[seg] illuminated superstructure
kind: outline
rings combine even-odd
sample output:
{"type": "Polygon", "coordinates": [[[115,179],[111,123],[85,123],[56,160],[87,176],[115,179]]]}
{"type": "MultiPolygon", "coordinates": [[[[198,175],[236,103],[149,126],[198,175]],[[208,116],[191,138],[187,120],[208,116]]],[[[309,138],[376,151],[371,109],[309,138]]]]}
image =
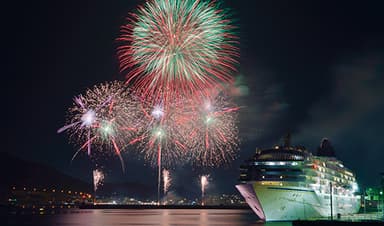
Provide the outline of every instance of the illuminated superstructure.
{"type": "Polygon", "coordinates": [[[241,184],[236,186],[247,202],[257,215],[262,219],[269,221],[306,219],[331,216],[331,211],[333,215],[341,214],[342,215],[356,213],[360,207],[360,197],[357,193],[358,188],[354,174],[350,170],[343,166],[342,162],[336,159],[334,155],[333,149],[327,139],[323,139],[319,149],[317,155],[313,155],[303,147],[292,147],[289,143],[289,138],[287,138],[284,146],[276,146],[270,149],[257,150],[255,155],[241,166],[240,179],[241,184]]]}

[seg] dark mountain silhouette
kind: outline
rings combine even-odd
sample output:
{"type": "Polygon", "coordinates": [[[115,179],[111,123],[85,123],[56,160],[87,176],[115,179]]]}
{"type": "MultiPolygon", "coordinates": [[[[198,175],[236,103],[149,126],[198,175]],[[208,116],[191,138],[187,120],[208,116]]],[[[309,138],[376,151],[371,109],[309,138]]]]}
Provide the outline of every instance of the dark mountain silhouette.
{"type": "Polygon", "coordinates": [[[0,174],[1,182],[0,187],[9,187],[13,186],[20,187],[22,186],[27,187],[46,188],[69,189],[83,191],[88,192],[92,191],[92,185],[80,180],[69,176],[64,174],[52,167],[38,163],[34,162],[30,162],[9,154],[2,151],[0,159],[0,174]]]}
{"type": "MultiPolygon", "coordinates": [[[[18,188],[24,187],[31,188],[45,188],[50,189],[54,188],[59,189],[88,192],[93,193],[93,185],[73,177],[67,175],[50,166],[34,162],[23,160],[6,152],[0,152],[0,192],[5,192],[14,186],[18,188]]],[[[156,190],[148,185],[132,182],[127,182],[123,183],[106,183],[98,188],[98,195],[110,196],[116,194],[120,196],[126,196],[138,198],[151,198],[156,194],[156,190]]]]}

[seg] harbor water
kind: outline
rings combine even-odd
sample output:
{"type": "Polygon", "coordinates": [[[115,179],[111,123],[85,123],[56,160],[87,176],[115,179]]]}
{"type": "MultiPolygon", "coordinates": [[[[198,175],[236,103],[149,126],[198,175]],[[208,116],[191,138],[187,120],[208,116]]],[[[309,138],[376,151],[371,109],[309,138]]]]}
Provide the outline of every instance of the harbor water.
{"type": "Polygon", "coordinates": [[[84,210],[74,209],[69,211],[57,213],[51,212],[45,212],[9,214],[2,219],[1,225],[17,225],[40,226],[52,225],[53,226],[105,226],[180,226],[253,226],[260,226],[267,225],[280,226],[291,225],[291,222],[276,222],[266,223],[260,222],[256,216],[251,210],[240,209],[98,209],[84,210]]]}

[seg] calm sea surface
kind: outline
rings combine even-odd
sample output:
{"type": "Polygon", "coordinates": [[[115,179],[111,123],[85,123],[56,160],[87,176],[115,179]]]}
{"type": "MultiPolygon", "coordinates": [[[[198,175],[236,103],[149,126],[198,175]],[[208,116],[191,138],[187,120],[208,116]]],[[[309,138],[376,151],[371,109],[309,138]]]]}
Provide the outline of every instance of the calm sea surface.
{"type": "Polygon", "coordinates": [[[239,210],[195,209],[148,209],[140,210],[124,209],[122,210],[76,210],[58,214],[45,213],[43,214],[27,214],[9,215],[2,219],[1,225],[19,225],[41,226],[45,225],[60,226],[70,225],[79,226],[122,226],[126,225],[139,226],[177,226],[181,225],[192,226],[261,226],[265,225],[278,226],[289,226],[292,224],[287,222],[265,223],[259,222],[257,218],[251,210],[239,210]]]}

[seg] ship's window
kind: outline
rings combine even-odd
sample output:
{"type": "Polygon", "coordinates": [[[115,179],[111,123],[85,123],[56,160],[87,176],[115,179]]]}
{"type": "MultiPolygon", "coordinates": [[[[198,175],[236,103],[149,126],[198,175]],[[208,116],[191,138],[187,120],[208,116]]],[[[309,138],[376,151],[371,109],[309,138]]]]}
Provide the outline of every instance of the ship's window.
{"type": "Polygon", "coordinates": [[[282,152],[278,151],[280,152],[273,151],[275,152],[271,152],[262,154],[259,156],[258,157],[259,160],[303,160],[304,158],[303,156],[295,154],[282,152]]]}

